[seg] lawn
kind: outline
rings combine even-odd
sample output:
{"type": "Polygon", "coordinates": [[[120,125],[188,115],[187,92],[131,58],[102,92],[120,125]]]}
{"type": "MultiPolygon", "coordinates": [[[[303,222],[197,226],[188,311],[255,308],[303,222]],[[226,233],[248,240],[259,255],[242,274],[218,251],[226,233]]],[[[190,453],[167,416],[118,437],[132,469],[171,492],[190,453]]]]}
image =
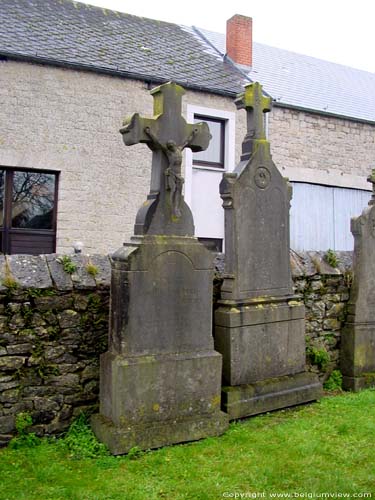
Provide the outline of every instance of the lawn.
{"type": "Polygon", "coordinates": [[[230,429],[223,436],[142,453],[135,451],[126,457],[113,457],[98,453],[97,458],[77,458],[77,443],[85,455],[85,447],[92,448],[92,438],[85,429],[83,439],[79,431],[66,440],[44,441],[39,445],[31,448],[5,449],[0,450],[0,500],[57,500],[62,499],[93,500],[119,499],[123,500],[184,499],[255,498],[272,498],[289,493],[295,498],[315,498],[322,494],[327,498],[351,497],[356,498],[375,498],[375,390],[367,390],[357,394],[349,393],[323,399],[317,403],[289,410],[275,412],[231,424],[230,429]]]}

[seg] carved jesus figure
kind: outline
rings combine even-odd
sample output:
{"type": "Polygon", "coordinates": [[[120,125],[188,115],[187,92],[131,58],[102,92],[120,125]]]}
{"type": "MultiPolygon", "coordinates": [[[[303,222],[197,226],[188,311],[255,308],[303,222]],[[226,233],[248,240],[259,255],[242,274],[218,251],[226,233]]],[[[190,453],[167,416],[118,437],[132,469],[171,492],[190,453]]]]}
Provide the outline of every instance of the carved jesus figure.
{"type": "Polygon", "coordinates": [[[152,132],[150,127],[145,127],[144,132],[149,136],[152,141],[152,145],[157,149],[161,149],[168,159],[168,166],[165,171],[166,181],[166,189],[170,191],[170,196],[173,216],[178,218],[181,217],[181,209],[182,191],[184,180],[181,174],[181,170],[183,157],[182,152],[185,147],[191,142],[198,130],[194,128],[190,135],[182,145],[178,146],[174,140],[168,140],[165,145],[161,144],[152,132]]]}

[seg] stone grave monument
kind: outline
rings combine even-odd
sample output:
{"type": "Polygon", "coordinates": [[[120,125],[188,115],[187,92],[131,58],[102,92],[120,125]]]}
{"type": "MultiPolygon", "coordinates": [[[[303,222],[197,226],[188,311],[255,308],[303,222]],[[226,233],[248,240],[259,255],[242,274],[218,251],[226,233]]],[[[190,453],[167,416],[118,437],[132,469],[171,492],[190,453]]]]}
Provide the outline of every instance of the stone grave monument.
{"type": "Polygon", "coordinates": [[[197,152],[206,149],[211,139],[207,123],[187,124],[181,114],[183,88],[173,83],[167,83],[151,91],[154,101],[154,118],[143,118],[136,114],[124,122],[124,126],[120,131],[126,146],[144,142],[152,151],[151,193],[138,212],[135,225],[135,236],[112,256],[111,304],[109,349],[101,358],[100,393],[100,413],[92,417],[92,425],[97,437],[107,445],[113,454],[127,453],[133,447],[145,449],[194,440],[223,433],[228,425],[228,416],[220,410],[222,356],[214,350],[212,331],[212,304],[213,256],[194,236],[193,216],[183,197],[182,152],[186,146],[197,152]]]}
{"type": "Polygon", "coordinates": [[[264,113],[270,110],[272,99],[263,96],[261,84],[255,83],[246,86],[245,92],[237,97],[236,104],[239,109],[245,109],[247,114],[247,134],[243,142],[241,159],[233,173],[225,173],[219,187],[225,213],[225,272],[218,309],[215,313],[215,347],[223,356],[223,409],[234,419],[315,400],[321,396],[321,385],[316,376],[305,371],[305,348],[304,307],[293,297],[289,250],[289,213],[291,194],[291,187],[281,175],[272,160],[264,129],[264,113]]]}
{"type": "Polygon", "coordinates": [[[348,315],[346,325],[342,332],[340,357],[341,361],[341,369],[343,376],[343,389],[357,391],[364,388],[375,386],[375,169],[368,178],[373,187],[373,193],[368,205],[360,216],[351,220],[351,231],[354,237],[353,274],[353,279],[348,307],[348,315]]]}

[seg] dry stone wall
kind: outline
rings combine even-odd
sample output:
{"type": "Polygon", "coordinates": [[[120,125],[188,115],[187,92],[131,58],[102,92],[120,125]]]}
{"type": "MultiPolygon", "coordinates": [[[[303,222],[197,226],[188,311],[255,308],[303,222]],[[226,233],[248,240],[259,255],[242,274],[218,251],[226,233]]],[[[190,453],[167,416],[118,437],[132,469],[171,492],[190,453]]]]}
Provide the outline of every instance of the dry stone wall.
{"type": "Polygon", "coordinates": [[[107,347],[110,264],[108,257],[71,257],[63,263],[68,271],[76,270],[71,274],[66,271],[55,255],[33,257],[23,256],[0,257],[0,376],[0,444],[8,441],[14,433],[15,416],[21,412],[29,412],[33,418],[35,432],[41,435],[59,433],[66,429],[74,417],[82,411],[95,409],[98,403],[99,356],[107,347]]]}
{"type": "MultiPolygon", "coordinates": [[[[33,416],[33,430],[40,435],[60,433],[67,429],[72,420],[82,411],[96,411],[98,404],[99,380],[99,355],[107,350],[107,339],[109,310],[110,264],[107,256],[73,256],[62,258],[56,255],[32,256],[0,256],[0,444],[6,444],[15,433],[15,416],[21,412],[27,411],[33,416]]],[[[345,320],[351,280],[351,252],[342,252],[330,257],[333,267],[327,263],[322,253],[308,252],[299,254],[291,253],[291,261],[295,290],[298,298],[304,302],[306,307],[306,345],[310,369],[319,373],[323,380],[327,378],[330,372],[338,367],[339,359],[340,333],[345,320]],[[332,261],[336,256],[338,263],[332,261]]],[[[219,260],[215,283],[215,300],[219,298],[222,267],[219,260]]]]}

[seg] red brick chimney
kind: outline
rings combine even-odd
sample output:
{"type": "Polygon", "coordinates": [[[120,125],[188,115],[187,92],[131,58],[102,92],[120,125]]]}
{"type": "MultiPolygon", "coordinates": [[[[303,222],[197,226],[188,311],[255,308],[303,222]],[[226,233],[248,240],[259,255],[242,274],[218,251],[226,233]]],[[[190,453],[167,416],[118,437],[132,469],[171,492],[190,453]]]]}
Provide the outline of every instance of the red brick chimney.
{"type": "Polygon", "coordinates": [[[227,22],[226,45],[226,50],[227,54],[235,63],[247,66],[252,66],[252,18],[236,14],[231,18],[227,22]]]}

